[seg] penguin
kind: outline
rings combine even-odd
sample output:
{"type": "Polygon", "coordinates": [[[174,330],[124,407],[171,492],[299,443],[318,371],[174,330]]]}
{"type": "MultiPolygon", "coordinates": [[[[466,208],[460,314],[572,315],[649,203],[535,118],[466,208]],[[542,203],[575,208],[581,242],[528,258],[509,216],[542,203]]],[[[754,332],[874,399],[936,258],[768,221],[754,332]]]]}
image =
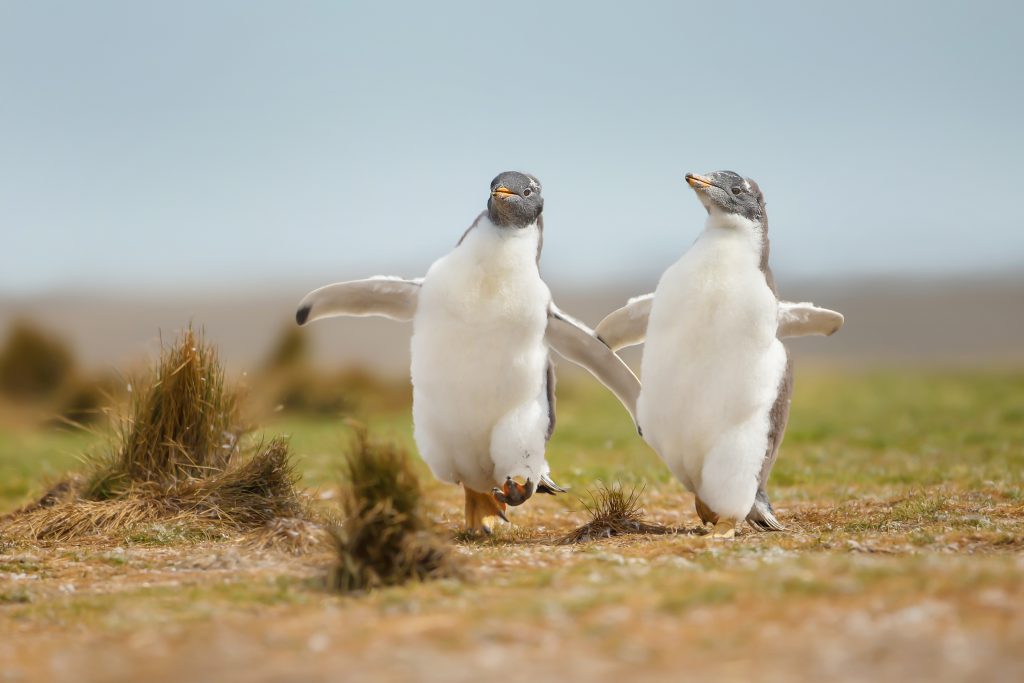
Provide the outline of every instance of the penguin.
{"type": "Polygon", "coordinates": [[[295,317],[299,325],[334,316],[380,316],[412,323],[411,360],[414,436],[420,454],[438,480],[463,486],[467,531],[490,534],[498,521],[507,521],[507,506],[519,506],[537,492],[553,494],[565,491],[552,481],[544,450],[555,426],[554,373],[550,350],[587,369],[619,398],[634,420],[640,388],[636,375],[588,328],[556,307],[538,269],[543,239],[543,200],[541,183],[533,175],[508,171],[493,178],[486,207],[447,254],[433,263],[422,279],[407,279],[385,276],[328,285],[309,293],[300,303],[295,317]]]}
{"type": "Polygon", "coordinates": [[[694,496],[696,510],[703,524],[713,523],[713,537],[733,538],[740,519],[759,531],[782,530],[765,490],[787,425],[793,386],[793,366],[782,338],[833,334],[845,323],[842,314],[807,303],[780,302],[769,262],[768,222],[764,196],[756,182],[727,170],[703,175],[688,174],[684,177],[708,213],[705,229],[681,258],[664,272],[654,293],[630,299],[626,305],[605,317],[594,331],[612,350],[645,342],[641,363],[642,390],[636,407],[641,434],[694,496]]]}

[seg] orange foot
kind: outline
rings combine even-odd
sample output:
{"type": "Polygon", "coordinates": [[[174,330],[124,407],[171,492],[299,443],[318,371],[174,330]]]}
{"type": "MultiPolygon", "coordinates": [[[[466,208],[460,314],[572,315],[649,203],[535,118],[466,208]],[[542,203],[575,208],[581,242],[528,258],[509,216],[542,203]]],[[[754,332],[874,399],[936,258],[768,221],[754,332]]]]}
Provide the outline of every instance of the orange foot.
{"type": "Polygon", "coordinates": [[[505,513],[506,506],[495,499],[493,495],[486,493],[480,493],[464,487],[465,491],[465,507],[466,529],[472,533],[490,535],[498,523],[502,521],[507,523],[509,521],[505,513]]]}
{"type": "Polygon", "coordinates": [[[500,503],[512,506],[518,506],[522,504],[532,497],[536,490],[536,486],[529,477],[524,484],[520,484],[509,476],[502,487],[493,487],[492,492],[495,499],[500,503]]]}
{"type": "Polygon", "coordinates": [[[522,505],[537,492],[553,495],[567,491],[558,485],[545,474],[540,477],[539,483],[535,484],[530,478],[526,479],[525,484],[521,484],[509,476],[501,488],[497,487],[492,489],[493,496],[499,503],[514,506],[522,505]]]}

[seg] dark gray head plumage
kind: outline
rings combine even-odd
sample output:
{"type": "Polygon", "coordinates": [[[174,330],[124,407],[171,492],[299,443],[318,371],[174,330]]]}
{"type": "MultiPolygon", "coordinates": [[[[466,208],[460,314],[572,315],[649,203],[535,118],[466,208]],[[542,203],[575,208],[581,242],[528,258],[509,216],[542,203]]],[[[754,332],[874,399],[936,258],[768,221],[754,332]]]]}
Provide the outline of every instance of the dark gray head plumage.
{"type": "Polygon", "coordinates": [[[709,214],[716,211],[726,214],[740,215],[758,224],[762,243],[760,259],[760,268],[764,272],[767,283],[773,292],[777,291],[773,276],[769,266],[770,246],[768,236],[768,220],[764,195],[755,181],[731,171],[714,171],[701,175],[686,173],[686,181],[695,192],[709,214]]]}
{"type": "Polygon", "coordinates": [[[531,175],[512,171],[507,171],[500,174],[492,180],[490,187],[490,195],[487,206],[488,217],[498,227],[523,228],[537,222],[543,210],[543,201],[541,184],[537,178],[531,175]]]}
{"type": "Polygon", "coordinates": [[[737,214],[767,226],[764,196],[756,182],[731,171],[715,171],[700,175],[688,173],[685,180],[694,190],[709,213],[716,210],[729,214],[737,214]]]}

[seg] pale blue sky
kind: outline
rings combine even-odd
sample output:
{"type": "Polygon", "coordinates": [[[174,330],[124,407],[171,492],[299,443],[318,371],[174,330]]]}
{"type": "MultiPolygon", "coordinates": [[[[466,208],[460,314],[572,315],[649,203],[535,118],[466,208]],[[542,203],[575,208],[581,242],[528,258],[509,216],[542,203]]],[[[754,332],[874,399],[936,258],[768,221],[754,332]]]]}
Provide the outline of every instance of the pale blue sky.
{"type": "Polygon", "coordinates": [[[702,209],[681,180],[684,172],[729,168],[757,179],[767,195],[773,241],[773,264],[781,279],[872,274],[1024,270],[1024,141],[1024,48],[1020,47],[1021,3],[527,2],[486,3],[286,2],[0,2],[0,292],[23,293],[66,287],[151,289],[353,277],[381,272],[415,275],[450,247],[483,206],[490,177],[507,168],[533,172],[544,182],[547,228],[543,272],[553,282],[585,282],[658,273],[690,243],[703,221],[702,209]]]}

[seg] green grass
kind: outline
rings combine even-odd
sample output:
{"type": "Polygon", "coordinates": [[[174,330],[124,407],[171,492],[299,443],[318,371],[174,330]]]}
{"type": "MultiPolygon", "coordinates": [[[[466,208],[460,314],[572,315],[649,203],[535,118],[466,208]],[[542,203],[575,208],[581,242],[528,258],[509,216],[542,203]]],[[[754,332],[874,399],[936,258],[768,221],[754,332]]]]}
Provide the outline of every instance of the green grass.
{"type": "Polygon", "coordinates": [[[798,377],[792,417],[781,462],[776,471],[776,485],[800,489],[805,496],[840,495],[845,488],[858,494],[917,486],[951,485],[960,488],[994,488],[1009,496],[1021,496],[1024,432],[1024,375],[1017,373],[953,374],[918,374],[894,372],[848,376],[835,374],[798,377]]]}
{"type": "MultiPolygon", "coordinates": [[[[993,372],[979,373],[927,372],[799,373],[790,422],[782,453],[773,475],[772,488],[776,497],[839,501],[867,496],[890,497],[922,488],[950,487],[962,491],[984,489],[1013,500],[1024,500],[1024,372],[993,372]]],[[[634,432],[632,424],[615,399],[586,379],[560,384],[558,426],[547,453],[555,480],[577,489],[591,487],[598,481],[627,487],[642,483],[673,491],[674,481],[668,470],[634,432]]],[[[47,482],[76,467],[80,452],[98,445],[98,436],[61,427],[38,431],[0,430],[0,511],[10,510],[41,492],[47,482]]],[[[264,435],[289,434],[304,486],[315,488],[338,484],[340,459],[351,433],[342,418],[286,416],[263,425],[264,435]]],[[[406,410],[361,416],[376,437],[394,440],[415,454],[410,412],[406,410]]],[[[429,478],[429,470],[415,457],[416,472],[429,478]]]]}
{"type": "MultiPolygon", "coordinates": [[[[773,487],[784,496],[841,499],[850,495],[891,495],[918,487],[950,486],[962,490],[986,488],[1020,500],[1024,481],[1024,373],[821,373],[799,374],[790,423],[782,455],[774,473],[773,487]]],[[[576,384],[565,383],[558,405],[558,426],[547,453],[556,479],[576,488],[592,487],[594,482],[666,485],[673,481],[671,474],[635,433],[632,424],[614,398],[584,379],[576,384]]],[[[302,459],[300,465],[310,486],[328,484],[335,480],[337,456],[347,432],[338,419],[290,420],[274,426],[293,435],[293,449],[302,459]]],[[[372,433],[391,437],[415,452],[408,413],[367,417],[372,433]]]]}
{"type": "Polygon", "coordinates": [[[49,427],[42,430],[0,430],[0,513],[5,512],[41,493],[48,483],[53,483],[69,471],[81,467],[81,454],[87,449],[96,447],[98,439],[95,434],[66,427],[49,427]]]}

